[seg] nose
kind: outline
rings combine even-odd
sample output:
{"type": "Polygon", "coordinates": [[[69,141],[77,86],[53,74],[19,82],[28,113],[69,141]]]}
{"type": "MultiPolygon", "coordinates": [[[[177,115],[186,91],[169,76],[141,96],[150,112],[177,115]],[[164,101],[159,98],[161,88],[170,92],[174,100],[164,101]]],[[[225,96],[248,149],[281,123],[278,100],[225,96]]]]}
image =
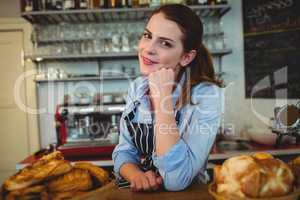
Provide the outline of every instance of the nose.
{"type": "Polygon", "coordinates": [[[156,50],[155,43],[154,41],[148,41],[150,42],[146,42],[148,43],[146,44],[144,49],[146,54],[151,55],[152,55],[156,54],[156,50]]]}

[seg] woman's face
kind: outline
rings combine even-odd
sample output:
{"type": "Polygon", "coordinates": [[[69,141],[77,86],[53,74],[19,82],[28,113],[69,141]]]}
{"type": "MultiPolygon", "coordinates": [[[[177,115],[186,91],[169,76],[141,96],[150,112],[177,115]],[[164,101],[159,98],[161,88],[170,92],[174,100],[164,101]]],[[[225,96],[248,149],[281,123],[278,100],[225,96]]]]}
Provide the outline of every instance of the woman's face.
{"type": "Polygon", "coordinates": [[[182,63],[184,51],[182,41],[183,34],[180,29],[176,23],[165,18],[161,12],[152,16],[149,21],[140,40],[138,48],[138,55],[140,67],[140,71],[142,75],[148,75],[153,72],[161,68],[170,68],[174,69],[176,75],[179,71],[180,67],[182,67],[182,63]]]}

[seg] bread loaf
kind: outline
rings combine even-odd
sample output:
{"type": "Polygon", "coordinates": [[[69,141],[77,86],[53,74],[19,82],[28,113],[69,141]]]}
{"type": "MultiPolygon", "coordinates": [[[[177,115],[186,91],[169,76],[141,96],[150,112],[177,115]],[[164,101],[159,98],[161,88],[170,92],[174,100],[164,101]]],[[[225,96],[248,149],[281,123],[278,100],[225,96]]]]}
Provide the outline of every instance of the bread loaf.
{"type": "Polygon", "coordinates": [[[217,166],[214,170],[215,180],[217,187],[217,193],[223,194],[234,195],[242,198],[245,197],[257,198],[264,197],[276,197],[285,195],[290,193],[293,189],[293,185],[294,177],[292,172],[288,165],[278,159],[276,159],[271,156],[265,156],[261,155],[251,156],[243,155],[230,158],[224,162],[222,166],[217,166]]]}

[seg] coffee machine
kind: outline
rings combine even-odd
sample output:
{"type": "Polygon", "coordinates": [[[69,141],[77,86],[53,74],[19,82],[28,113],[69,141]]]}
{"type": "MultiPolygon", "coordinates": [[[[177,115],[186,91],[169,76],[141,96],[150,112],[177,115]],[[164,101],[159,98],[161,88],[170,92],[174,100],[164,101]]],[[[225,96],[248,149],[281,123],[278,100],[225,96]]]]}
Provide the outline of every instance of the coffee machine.
{"type": "Polygon", "coordinates": [[[284,136],[290,136],[295,138],[296,142],[296,144],[300,144],[300,102],[298,102],[298,103],[294,105],[295,104],[286,105],[279,107],[275,107],[274,112],[274,117],[275,115],[274,122],[271,128],[273,133],[277,134],[276,145],[277,148],[280,145],[282,140],[284,136]]]}
{"type": "Polygon", "coordinates": [[[92,105],[88,104],[70,105],[63,104],[57,106],[55,117],[57,137],[57,148],[66,156],[110,156],[115,146],[118,142],[119,134],[119,122],[124,108],[124,104],[104,105],[92,105]]]}

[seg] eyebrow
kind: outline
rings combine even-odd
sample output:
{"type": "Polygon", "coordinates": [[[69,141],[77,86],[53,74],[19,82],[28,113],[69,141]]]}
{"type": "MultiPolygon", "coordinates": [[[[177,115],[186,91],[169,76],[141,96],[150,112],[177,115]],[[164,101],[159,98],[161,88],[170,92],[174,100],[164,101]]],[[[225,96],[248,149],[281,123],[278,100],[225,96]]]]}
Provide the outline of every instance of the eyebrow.
{"type": "MultiPolygon", "coordinates": [[[[167,40],[173,42],[175,41],[169,38],[163,37],[159,37],[159,39],[167,40]]],[[[145,27],[145,31],[152,35],[151,31],[150,31],[146,28],[145,27]]]]}

